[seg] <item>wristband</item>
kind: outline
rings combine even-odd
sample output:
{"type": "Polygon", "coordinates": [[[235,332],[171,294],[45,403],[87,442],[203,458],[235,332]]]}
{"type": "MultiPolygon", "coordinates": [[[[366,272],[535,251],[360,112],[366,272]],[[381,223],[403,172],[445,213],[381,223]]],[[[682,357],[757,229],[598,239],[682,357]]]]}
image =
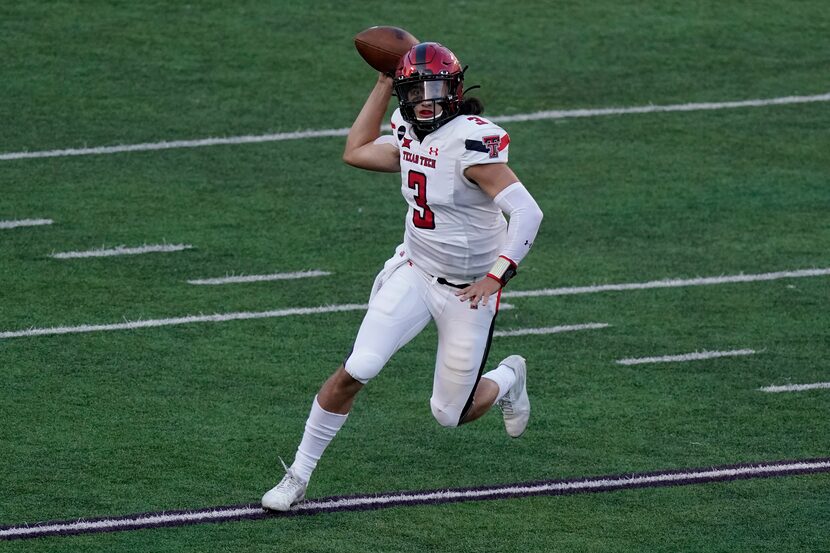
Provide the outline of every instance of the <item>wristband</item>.
{"type": "Polygon", "coordinates": [[[486,276],[497,281],[504,287],[510,279],[514,277],[517,273],[517,264],[505,256],[500,256],[497,260],[486,276]]]}

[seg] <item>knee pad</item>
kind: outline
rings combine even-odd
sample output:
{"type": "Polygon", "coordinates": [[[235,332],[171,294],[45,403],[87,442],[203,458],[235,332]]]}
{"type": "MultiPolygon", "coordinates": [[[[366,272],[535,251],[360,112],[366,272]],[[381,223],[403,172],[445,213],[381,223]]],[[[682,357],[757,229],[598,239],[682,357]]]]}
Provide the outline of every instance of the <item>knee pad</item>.
{"type": "Polygon", "coordinates": [[[434,417],[441,426],[448,427],[456,427],[459,425],[461,414],[460,410],[450,407],[442,407],[438,405],[431,398],[430,402],[432,413],[434,417]]]}
{"type": "Polygon", "coordinates": [[[356,380],[364,384],[379,374],[380,370],[383,368],[384,362],[382,358],[376,354],[369,352],[354,351],[349,357],[344,364],[347,372],[356,380]]]}

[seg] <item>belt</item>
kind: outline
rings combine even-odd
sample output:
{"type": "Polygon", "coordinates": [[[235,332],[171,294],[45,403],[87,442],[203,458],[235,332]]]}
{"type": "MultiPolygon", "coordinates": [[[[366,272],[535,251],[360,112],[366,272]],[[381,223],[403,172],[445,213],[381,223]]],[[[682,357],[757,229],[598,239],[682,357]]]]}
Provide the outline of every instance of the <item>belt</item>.
{"type": "Polygon", "coordinates": [[[469,284],[458,284],[452,283],[448,281],[442,277],[438,277],[436,281],[440,284],[449,286],[460,289],[463,289],[471,285],[469,284]]]}
{"type": "MultiPolygon", "coordinates": [[[[437,283],[459,289],[464,289],[472,284],[456,284],[448,281],[442,277],[436,277],[424,271],[430,278],[435,278],[437,283]]],[[[411,260],[408,260],[409,265],[415,267],[415,266],[411,260]]]]}

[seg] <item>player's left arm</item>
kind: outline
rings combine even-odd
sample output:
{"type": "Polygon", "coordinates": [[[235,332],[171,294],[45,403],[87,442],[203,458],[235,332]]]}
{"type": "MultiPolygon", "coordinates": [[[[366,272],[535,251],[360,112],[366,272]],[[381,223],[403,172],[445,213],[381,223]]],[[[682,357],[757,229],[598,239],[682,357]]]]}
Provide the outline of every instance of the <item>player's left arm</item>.
{"type": "Polygon", "coordinates": [[[536,202],[509,167],[504,163],[471,165],[464,172],[465,177],[475,183],[492,198],[498,207],[509,216],[507,241],[493,267],[486,277],[458,292],[461,301],[469,300],[472,307],[477,307],[479,301],[486,306],[490,296],[500,290],[515,273],[518,265],[528,252],[534,241],[543,217],[543,213],[536,202]]]}

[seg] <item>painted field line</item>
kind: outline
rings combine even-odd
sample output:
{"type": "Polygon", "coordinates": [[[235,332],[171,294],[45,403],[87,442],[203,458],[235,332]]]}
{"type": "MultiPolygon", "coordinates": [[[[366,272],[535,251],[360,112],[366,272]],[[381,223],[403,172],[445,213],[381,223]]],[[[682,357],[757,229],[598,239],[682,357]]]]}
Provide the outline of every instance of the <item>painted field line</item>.
{"type": "Polygon", "coordinates": [[[257,503],[211,507],[187,511],[161,511],[122,516],[43,522],[0,527],[0,540],[30,539],[47,536],[100,533],[221,522],[311,515],[348,511],[368,511],[394,507],[405,507],[542,496],[553,496],[608,492],[621,490],[679,486],[751,479],[825,473],[830,472],[830,458],[749,463],[709,467],[556,480],[551,480],[476,487],[394,492],[323,498],[304,501],[285,513],[267,512],[257,503]]]}
{"type": "Polygon", "coordinates": [[[604,116],[670,112],[686,112],[772,106],[798,104],[830,101],[830,93],[807,96],[792,96],[764,99],[756,99],[737,101],[659,105],[613,108],[564,110],[552,110],[533,113],[492,117],[493,122],[511,122],[604,116]]]}
{"type": "MultiPolygon", "coordinates": [[[[86,148],[74,148],[44,151],[0,153],[0,161],[36,158],[109,154],[115,153],[201,147],[223,145],[234,145],[326,137],[345,136],[349,133],[347,128],[300,131],[270,134],[196,139],[86,148]]],[[[522,114],[495,116],[489,119],[497,123],[620,115],[672,112],[685,112],[799,104],[830,101],[830,93],[816,95],[779,97],[775,98],[734,101],[641,106],[593,109],[551,110],[522,114]]]]}
{"type": "Polygon", "coordinates": [[[549,327],[531,328],[497,331],[493,333],[493,337],[505,337],[529,335],[542,335],[551,334],[574,331],[597,329],[605,328],[611,325],[604,323],[585,323],[587,324],[567,325],[549,327]]]}
{"type": "Polygon", "coordinates": [[[53,224],[53,220],[49,219],[25,219],[21,220],[8,220],[0,221],[0,229],[8,229],[20,227],[38,226],[45,225],[49,225],[53,224]]]}
{"type": "MultiPolygon", "coordinates": [[[[111,324],[45,328],[33,328],[26,330],[0,332],[0,339],[30,336],[131,329],[203,322],[220,322],[244,319],[276,317],[357,310],[354,304],[306,308],[291,308],[280,310],[257,312],[246,312],[183,317],[111,324]]],[[[808,269],[810,270],[789,271],[756,275],[743,275],[701,278],[689,280],[656,281],[649,283],[595,286],[590,287],[565,288],[509,292],[504,293],[501,297],[530,297],[563,295],[575,293],[588,293],[609,290],[623,290],[706,284],[710,285],[734,282],[750,282],[755,281],[830,275],[830,269],[808,269]]],[[[505,310],[513,306],[503,303],[500,308],[505,310]]],[[[367,309],[365,304],[358,309],[367,309]]]]}
{"type": "Polygon", "coordinates": [[[116,256],[125,255],[132,255],[161,252],[175,252],[190,249],[194,246],[186,244],[173,244],[171,245],[164,244],[160,245],[148,245],[129,248],[121,246],[110,249],[96,249],[85,251],[74,251],[51,254],[49,257],[61,259],[100,257],[116,256]]]}
{"type": "Polygon", "coordinates": [[[636,283],[613,284],[520,291],[508,291],[503,293],[501,297],[510,298],[556,296],[616,291],[641,290],[647,289],[698,286],[767,281],[789,278],[800,278],[830,275],[830,268],[822,268],[818,269],[810,269],[774,272],[759,274],[744,274],[713,277],[704,277],[688,279],[670,279],[636,283]]]}
{"type": "Polygon", "coordinates": [[[233,283],[244,283],[296,279],[326,276],[332,275],[328,272],[319,270],[284,273],[275,273],[263,275],[232,276],[217,278],[188,280],[187,283],[195,285],[217,285],[233,283]]]}
{"type": "Polygon", "coordinates": [[[240,312],[221,314],[189,316],[173,318],[144,320],[111,324],[70,326],[65,327],[33,328],[28,330],[0,332],[0,339],[34,336],[52,335],[135,329],[209,322],[224,322],[236,320],[245,320],[339,312],[367,310],[368,304],[345,304],[307,308],[294,308],[257,312],[240,312]]]}
{"type": "MultiPolygon", "coordinates": [[[[213,322],[218,323],[239,320],[246,320],[353,311],[363,311],[368,308],[368,304],[343,304],[306,308],[293,308],[256,312],[238,312],[221,314],[189,316],[172,318],[143,320],[137,321],[126,321],[121,323],[40,328],[33,328],[25,330],[0,332],[0,339],[39,336],[83,333],[107,331],[128,330],[187,324],[213,322]]],[[[553,327],[542,329],[521,329],[510,331],[494,332],[494,336],[513,336],[527,334],[546,334],[604,327],[608,324],[591,323],[586,325],[576,325],[553,327]]]]}
{"type": "Polygon", "coordinates": [[[791,392],[795,392],[818,389],[830,389],[830,382],[818,382],[820,383],[789,385],[774,385],[760,388],[759,390],[765,392],[770,393],[791,392]]]}
{"type": "Polygon", "coordinates": [[[113,154],[118,153],[204,147],[222,145],[234,145],[292,140],[327,137],[344,136],[348,134],[349,128],[310,130],[259,135],[250,135],[183,140],[85,148],[71,148],[58,150],[6,153],[0,154],[0,161],[35,158],[62,157],[92,155],[113,154]]]}
{"type": "Polygon", "coordinates": [[[635,358],[621,359],[616,361],[617,364],[626,365],[630,365],[671,362],[682,362],[707,359],[725,357],[751,355],[757,353],[753,350],[749,349],[741,349],[743,350],[721,351],[707,351],[684,354],[655,357],[635,358]]]}

